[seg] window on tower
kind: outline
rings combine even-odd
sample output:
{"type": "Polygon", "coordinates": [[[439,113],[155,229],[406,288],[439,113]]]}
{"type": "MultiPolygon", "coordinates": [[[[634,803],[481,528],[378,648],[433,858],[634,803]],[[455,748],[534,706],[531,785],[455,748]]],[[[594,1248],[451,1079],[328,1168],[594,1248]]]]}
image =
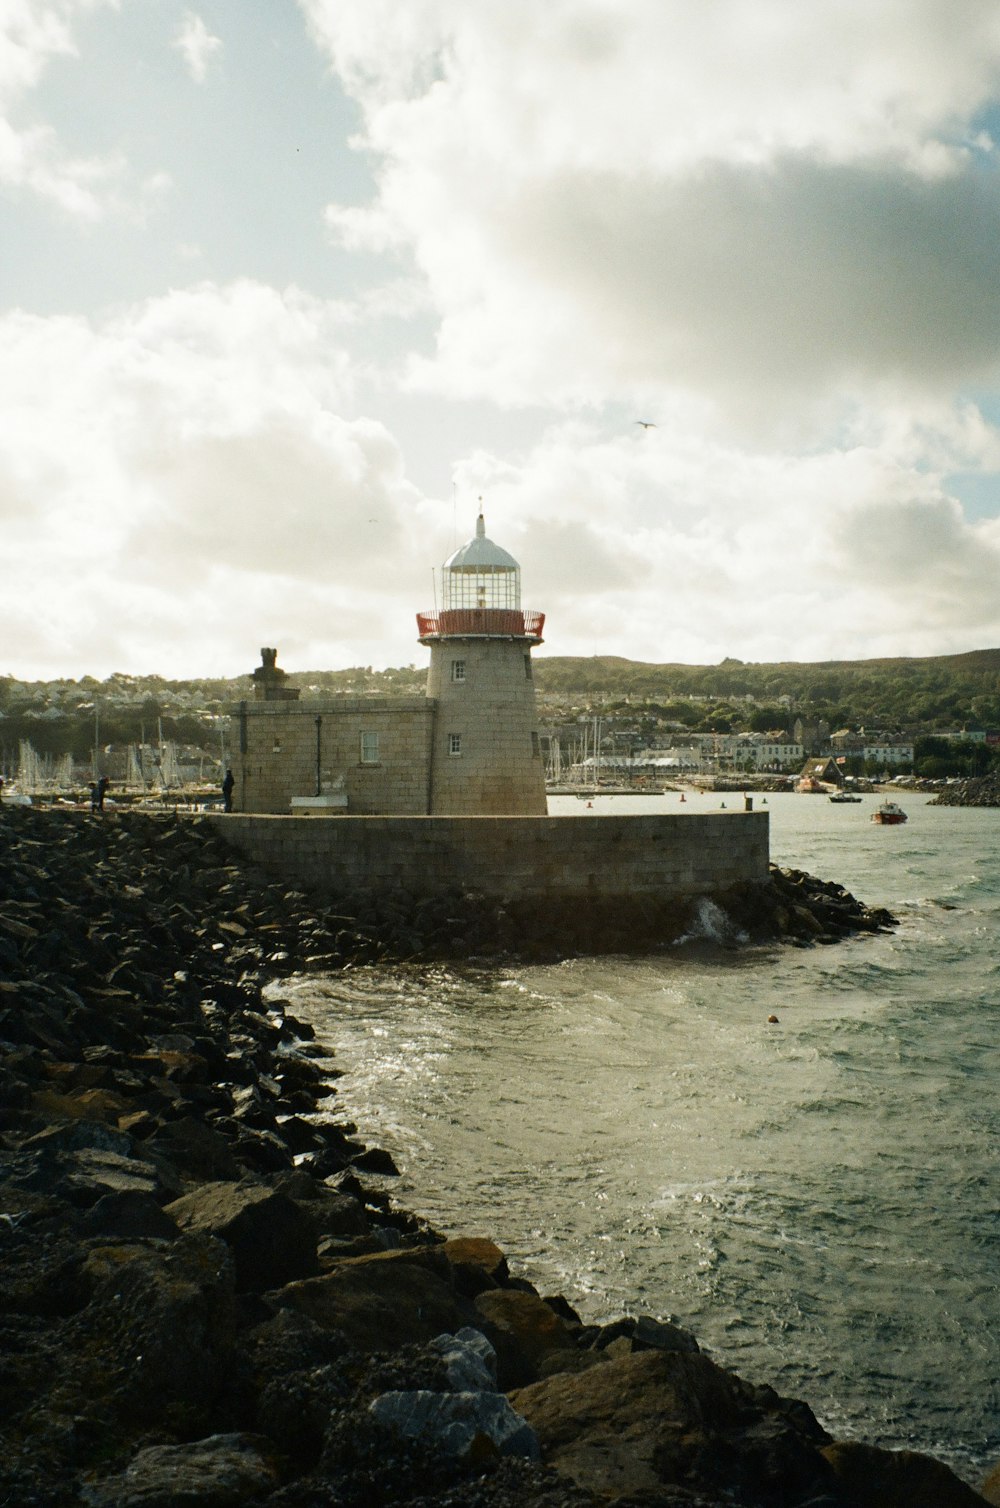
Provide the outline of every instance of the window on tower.
{"type": "Polygon", "coordinates": [[[450,733],[448,736],[448,750],[450,756],[460,756],[462,751],[462,736],[458,733],[450,733]]]}
{"type": "Polygon", "coordinates": [[[463,659],[456,659],[451,661],[451,678],[453,682],[464,682],[466,678],[466,661],[463,659]]]}
{"type": "Polygon", "coordinates": [[[524,656],[524,670],[526,679],[532,679],[532,663],[530,653],[526,653],[524,656]]]}
{"type": "Polygon", "coordinates": [[[360,759],[362,764],[377,764],[379,760],[379,736],[377,732],[362,732],[360,738],[360,759]]]}

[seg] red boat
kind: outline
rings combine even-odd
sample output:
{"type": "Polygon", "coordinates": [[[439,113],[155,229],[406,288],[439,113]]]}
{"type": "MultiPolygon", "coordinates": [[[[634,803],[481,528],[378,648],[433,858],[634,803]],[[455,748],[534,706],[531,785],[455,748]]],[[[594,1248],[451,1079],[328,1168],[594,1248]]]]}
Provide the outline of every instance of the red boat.
{"type": "Polygon", "coordinates": [[[886,800],[882,802],[872,815],[871,821],[883,825],[896,825],[904,823],[908,820],[905,812],[894,802],[886,800]]]}

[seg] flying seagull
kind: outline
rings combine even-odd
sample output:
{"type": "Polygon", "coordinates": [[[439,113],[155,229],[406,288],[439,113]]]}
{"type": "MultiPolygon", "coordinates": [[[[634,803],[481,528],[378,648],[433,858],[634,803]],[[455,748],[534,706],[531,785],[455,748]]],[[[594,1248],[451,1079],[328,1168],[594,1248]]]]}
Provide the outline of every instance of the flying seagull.
{"type": "Polygon", "coordinates": [[[652,427],[657,427],[654,422],[650,421],[637,420],[636,423],[645,429],[652,427]]]}

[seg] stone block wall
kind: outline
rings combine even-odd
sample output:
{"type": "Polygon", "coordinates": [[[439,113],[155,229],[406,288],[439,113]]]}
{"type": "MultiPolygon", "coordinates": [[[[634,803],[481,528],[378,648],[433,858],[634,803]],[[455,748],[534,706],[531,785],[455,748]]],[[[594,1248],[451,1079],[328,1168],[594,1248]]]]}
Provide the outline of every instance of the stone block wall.
{"type": "Polygon", "coordinates": [[[295,702],[256,702],[243,704],[233,721],[234,810],[249,813],[289,813],[292,799],[343,788],[348,796],[347,811],[359,814],[393,813],[420,814],[428,811],[433,704],[424,698],[344,697],[295,702]]]}
{"type": "Polygon", "coordinates": [[[223,837],[256,863],[287,878],[336,892],[401,888],[425,896],[459,885],[492,896],[617,900],[626,908],[633,897],[671,898],[710,895],[739,883],[767,880],[769,861],[769,825],[767,812],[719,812],[694,814],[513,817],[363,817],[214,815],[223,837]]]}
{"type": "Polygon", "coordinates": [[[462,637],[455,635],[432,642],[427,691],[436,704],[430,812],[445,815],[545,815],[547,807],[530,653],[532,640],[522,637],[462,637]]]}

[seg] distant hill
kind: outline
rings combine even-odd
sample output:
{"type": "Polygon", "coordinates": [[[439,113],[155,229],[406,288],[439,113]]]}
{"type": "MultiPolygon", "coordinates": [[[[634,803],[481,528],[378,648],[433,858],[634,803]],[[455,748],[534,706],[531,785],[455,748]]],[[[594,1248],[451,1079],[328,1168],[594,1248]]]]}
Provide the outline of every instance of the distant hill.
{"type": "Polygon", "coordinates": [[[576,657],[540,656],[535,659],[536,684],[543,695],[614,703],[627,700],[668,702],[689,697],[725,700],[752,697],[756,702],[787,706],[846,723],[948,724],[973,722],[1000,727],[1000,647],[949,655],[918,658],[896,657],[857,661],[746,663],[731,658],[712,666],[638,662],[615,656],[576,657]]]}
{"type": "MultiPolygon", "coordinates": [[[[745,663],[729,657],[716,665],[655,664],[614,656],[537,656],[533,662],[543,724],[550,725],[594,711],[647,727],[675,720],[692,727],[770,729],[788,725],[797,715],[838,726],[896,727],[931,732],[969,726],[1000,728],[1000,647],[935,657],[809,662],[745,663]]],[[[26,683],[0,676],[0,760],[8,770],[16,764],[19,740],[27,738],[40,753],[87,756],[99,724],[101,744],[124,744],[157,736],[210,750],[219,746],[218,720],[252,692],[251,677],[169,679],[118,674],[107,678],[26,683]]],[[[291,673],[290,682],[304,694],[363,694],[420,695],[426,686],[426,669],[412,665],[383,671],[365,667],[291,673]]]]}

